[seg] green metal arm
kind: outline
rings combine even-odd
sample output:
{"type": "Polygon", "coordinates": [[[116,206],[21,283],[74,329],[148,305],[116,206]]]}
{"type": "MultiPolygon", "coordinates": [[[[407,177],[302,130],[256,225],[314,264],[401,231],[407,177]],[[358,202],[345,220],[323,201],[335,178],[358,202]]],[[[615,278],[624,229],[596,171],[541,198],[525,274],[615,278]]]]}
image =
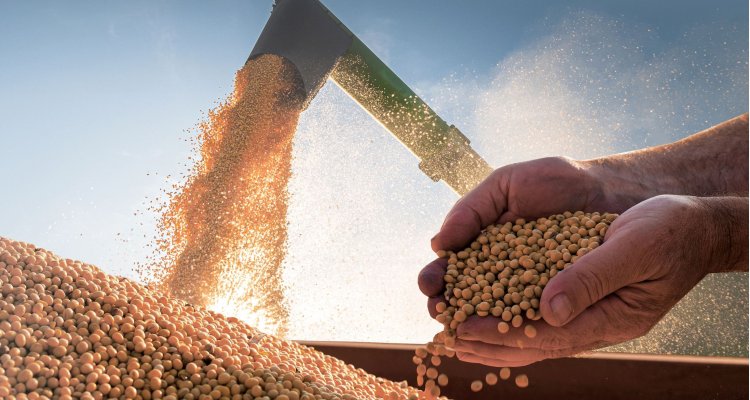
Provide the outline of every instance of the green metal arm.
{"type": "Polygon", "coordinates": [[[341,57],[329,77],[353,98],[421,160],[419,166],[422,171],[435,181],[443,180],[459,194],[465,194],[485,178],[493,169],[471,148],[469,140],[455,127],[446,123],[363,43],[355,36],[350,47],[341,57]]]}
{"type": "Polygon", "coordinates": [[[419,168],[435,181],[443,180],[456,192],[463,195],[484,179],[493,170],[471,147],[467,138],[456,128],[443,120],[401,80],[364,44],[318,0],[277,0],[272,13],[250,55],[250,59],[263,54],[274,54],[284,57],[293,63],[300,73],[307,96],[308,104],[329,77],[333,80],[420,159],[419,168]]]}

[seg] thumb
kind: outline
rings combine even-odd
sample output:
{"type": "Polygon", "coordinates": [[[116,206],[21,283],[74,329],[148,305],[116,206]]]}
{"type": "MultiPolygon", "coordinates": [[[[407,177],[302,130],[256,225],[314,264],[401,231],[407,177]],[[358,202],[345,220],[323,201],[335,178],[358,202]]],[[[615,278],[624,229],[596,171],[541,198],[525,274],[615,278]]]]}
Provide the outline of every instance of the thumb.
{"type": "Polygon", "coordinates": [[[621,256],[628,253],[622,244],[615,237],[595,250],[581,257],[576,263],[562,271],[552,278],[544,289],[540,306],[541,313],[545,321],[553,326],[563,326],[576,317],[586,309],[603,298],[619,289],[637,281],[635,269],[628,265],[628,261],[621,256]]]}
{"type": "Polygon", "coordinates": [[[497,222],[506,207],[506,196],[504,188],[507,184],[508,176],[506,169],[501,168],[492,173],[481,183],[458,201],[449,212],[444,221],[439,233],[431,239],[431,246],[434,251],[443,250],[457,250],[471,242],[480,232],[487,225],[497,222]]]}

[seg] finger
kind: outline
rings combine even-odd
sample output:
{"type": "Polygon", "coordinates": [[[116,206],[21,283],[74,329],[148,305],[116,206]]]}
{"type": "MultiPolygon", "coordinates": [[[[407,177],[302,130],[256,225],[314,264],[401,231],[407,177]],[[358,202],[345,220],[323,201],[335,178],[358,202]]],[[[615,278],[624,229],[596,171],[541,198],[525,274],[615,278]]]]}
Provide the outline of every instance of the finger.
{"type": "Polygon", "coordinates": [[[587,340],[590,335],[583,335],[577,336],[577,327],[554,327],[541,320],[537,321],[526,321],[523,327],[515,328],[511,327],[507,333],[500,333],[498,329],[498,323],[503,321],[499,318],[491,317],[481,317],[472,316],[458,326],[457,331],[458,339],[466,341],[474,341],[497,345],[526,349],[557,350],[573,346],[577,341],[580,346],[580,340],[587,340]],[[534,327],[537,334],[533,337],[528,337],[524,331],[526,325],[534,327]]]}
{"type": "MultiPolygon", "coordinates": [[[[507,363],[511,363],[525,365],[542,360],[546,358],[550,358],[555,354],[552,352],[558,352],[561,350],[521,349],[519,348],[474,341],[457,340],[454,347],[455,351],[467,354],[473,354],[481,357],[488,358],[507,363]]],[[[510,366],[506,364],[501,366],[510,366]]]]}
{"type": "Polygon", "coordinates": [[[456,355],[459,360],[466,362],[482,364],[487,366],[498,367],[520,367],[528,365],[536,361],[511,361],[487,357],[467,352],[456,352],[456,355]]]}
{"type": "Polygon", "coordinates": [[[563,326],[575,318],[589,307],[606,296],[625,286],[638,281],[637,270],[633,268],[628,257],[631,248],[626,237],[613,237],[607,241],[595,251],[587,254],[579,259],[572,267],[566,269],[550,280],[544,290],[540,304],[540,311],[545,321],[553,326],[563,326]]]}
{"type": "Polygon", "coordinates": [[[504,224],[508,222],[513,222],[518,219],[523,217],[511,211],[507,211],[500,216],[497,223],[504,224]]]}
{"type": "Polygon", "coordinates": [[[444,277],[447,267],[447,259],[436,259],[423,268],[418,275],[418,285],[423,294],[427,296],[435,296],[444,292],[444,277]]]}
{"type": "Polygon", "coordinates": [[[511,327],[509,331],[505,333],[500,333],[498,329],[498,324],[503,320],[495,317],[482,317],[472,316],[458,326],[457,331],[457,338],[461,340],[482,342],[491,344],[523,348],[536,348],[555,349],[568,346],[562,344],[562,340],[557,339],[555,345],[550,347],[545,348],[542,340],[538,339],[540,333],[546,333],[546,337],[561,336],[565,333],[559,328],[554,328],[542,321],[526,321],[523,327],[516,328],[511,327]],[[533,326],[536,331],[536,335],[532,338],[528,337],[524,332],[526,325],[533,326]]]}
{"type": "MultiPolygon", "coordinates": [[[[472,316],[457,327],[458,340],[481,342],[526,350],[533,349],[552,351],[567,349],[579,349],[583,351],[618,343],[641,335],[644,329],[653,320],[643,315],[642,307],[634,311],[619,295],[613,294],[602,299],[569,323],[561,327],[554,327],[543,321],[529,321],[525,324],[534,326],[537,334],[533,337],[527,337],[523,328],[511,328],[509,332],[501,334],[497,329],[498,318],[485,317],[481,318],[472,316]]],[[[623,293],[632,289],[628,288],[620,289],[623,293]]]]}
{"type": "Polygon", "coordinates": [[[432,318],[435,318],[438,314],[436,307],[437,304],[445,301],[444,299],[438,296],[434,296],[436,297],[430,297],[428,300],[427,305],[429,313],[432,318]]]}
{"type": "Polygon", "coordinates": [[[553,350],[527,349],[522,349],[479,342],[463,341],[460,340],[456,342],[455,349],[461,360],[473,362],[480,362],[487,365],[503,367],[515,367],[527,365],[547,359],[567,357],[589,350],[589,346],[583,346],[575,348],[569,348],[553,350]],[[481,361],[469,361],[472,359],[481,359],[481,361]]]}
{"type": "Polygon", "coordinates": [[[446,217],[440,231],[431,241],[433,251],[444,250],[457,250],[468,243],[479,234],[482,228],[496,222],[507,206],[503,187],[507,186],[506,170],[501,168],[495,171],[486,179],[457,202],[446,217]]]}

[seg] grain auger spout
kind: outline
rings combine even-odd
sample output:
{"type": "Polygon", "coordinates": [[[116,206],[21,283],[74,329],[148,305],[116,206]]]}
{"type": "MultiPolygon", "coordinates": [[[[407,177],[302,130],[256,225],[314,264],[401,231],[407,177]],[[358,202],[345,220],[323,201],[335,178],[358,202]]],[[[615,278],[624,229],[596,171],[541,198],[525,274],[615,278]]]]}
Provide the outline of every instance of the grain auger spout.
{"type": "Polygon", "coordinates": [[[327,80],[331,79],[387,129],[420,160],[419,168],[434,181],[442,180],[458,193],[462,195],[474,187],[493,170],[471,147],[469,141],[456,127],[445,122],[363,43],[326,8],[317,0],[277,0],[270,17],[250,55],[250,59],[265,54],[272,54],[284,57],[293,63],[301,75],[308,104],[327,80]]]}

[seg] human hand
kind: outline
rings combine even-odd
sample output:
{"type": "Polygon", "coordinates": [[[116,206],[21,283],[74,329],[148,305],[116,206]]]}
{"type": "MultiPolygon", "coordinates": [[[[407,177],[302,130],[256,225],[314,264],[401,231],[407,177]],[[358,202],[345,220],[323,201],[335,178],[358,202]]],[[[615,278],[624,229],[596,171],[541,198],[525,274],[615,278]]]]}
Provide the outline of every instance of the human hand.
{"type": "MultiPolygon", "coordinates": [[[[617,213],[624,211],[625,207],[602,189],[604,187],[599,176],[591,171],[590,165],[586,162],[580,162],[565,158],[556,157],[539,159],[510,165],[497,169],[483,182],[457,202],[447,215],[439,233],[433,238],[431,243],[433,251],[444,250],[458,250],[473,240],[485,226],[498,222],[502,223],[520,218],[534,218],[570,211],[604,211],[617,213]]],[[[445,259],[437,259],[425,267],[420,273],[418,281],[421,291],[429,297],[428,308],[431,315],[436,316],[435,306],[441,299],[444,289],[443,277],[448,263],[445,259]]]]}
{"type": "Polygon", "coordinates": [[[540,308],[544,320],[526,322],[536,327],[537,335],[531,338],[525,336],[522,329],[514,329],[503,335],[496,330],[499,319],[491,317],[472,317],[458,326],[455,349],[460,360],[495,366],[517,366],[526,365],[543,359],[569,356],[580,352],[618,343],[644,335],[693,287],[707,274],[726,261],[719,255],[715,221],[698,198],[679,196],[658,196],[642,202],[621,215],[608,229],[604,243],[550,280],[543,292],[540,308]]]}

